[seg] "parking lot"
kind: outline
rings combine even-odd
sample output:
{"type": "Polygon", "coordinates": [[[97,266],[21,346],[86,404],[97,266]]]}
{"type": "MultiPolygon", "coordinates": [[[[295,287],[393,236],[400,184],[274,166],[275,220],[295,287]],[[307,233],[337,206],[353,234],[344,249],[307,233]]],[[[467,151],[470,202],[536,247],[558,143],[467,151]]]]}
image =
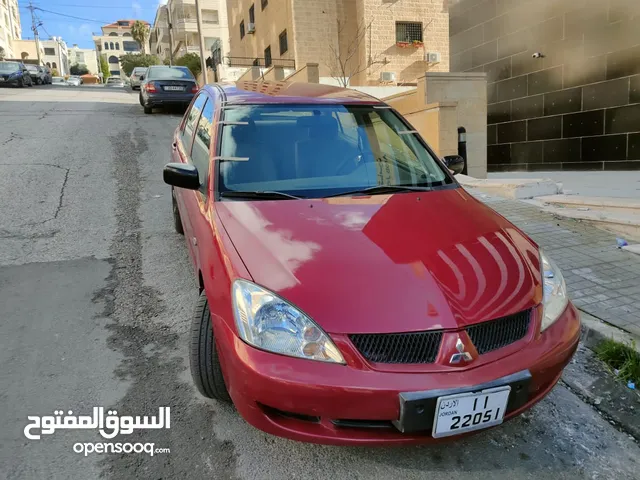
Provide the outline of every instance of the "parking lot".
{"type": "Polygon", "coordinates": [[[464,479],[469,478],[638,479],[640,451],[636,443],[560,383],[546,399],[524,415],[495,429],[444,445],[391,448],[323,447],[271,437],[248,426],[231,407],[202,399],[193,387],[189,373],[187,334],[190,316],[198,293],[184,238],[173,231],[170,190],[162,181],[162,167],[169,159],[171,136],[182,115],[178,112],[144,115],[136,93],[124,88],[42,86],[30,89],[0,89],[0,375],[2,390],[0,406],[0,464],[3,478],[100,478],[331,479],[349,478],[376,479],[464,479]],[[170,453],[84,456],[71,449],[76,442],[100,442],[96,432],[66,430],[31,441],[22,434],[29,415],[50,415],[57,409],[90,412],[93,406],[105,406],[126,415],[154,415],[160,407],[171,407],[171,429],[135,431],[132,442],[153,442],[156,448],[170,448],[170,453]]]}

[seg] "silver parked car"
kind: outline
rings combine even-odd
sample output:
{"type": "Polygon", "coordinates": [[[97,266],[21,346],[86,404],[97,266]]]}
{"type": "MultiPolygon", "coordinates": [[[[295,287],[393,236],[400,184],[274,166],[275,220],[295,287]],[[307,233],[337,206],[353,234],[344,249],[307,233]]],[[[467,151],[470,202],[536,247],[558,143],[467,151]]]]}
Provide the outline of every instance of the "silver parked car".
{"type": "Polygon", "coordinates": [[[140,89],[141,81],[142,81],[146,71],[147,71],[147,67],[135,67],[132,72],[130,78],[130,85],[133,90],[140,89]]]}

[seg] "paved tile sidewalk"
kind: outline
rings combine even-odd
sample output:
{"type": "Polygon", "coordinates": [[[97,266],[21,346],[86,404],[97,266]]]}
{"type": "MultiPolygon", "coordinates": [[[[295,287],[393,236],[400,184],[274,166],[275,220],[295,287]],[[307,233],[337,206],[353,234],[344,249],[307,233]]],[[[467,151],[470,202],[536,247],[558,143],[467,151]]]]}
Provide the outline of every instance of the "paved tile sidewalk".
{"type": "Polygon", "coordinates": [[[469,189],[470,193],[508,219],[534,239],[562,269],[570,295],[575,305],[584,311],[604,321],[636,335],[640,336],[640,256],[617,248],[615,235],[570,219],[559,219],[533,205],[520,201],[491,196],[469,189]]]}

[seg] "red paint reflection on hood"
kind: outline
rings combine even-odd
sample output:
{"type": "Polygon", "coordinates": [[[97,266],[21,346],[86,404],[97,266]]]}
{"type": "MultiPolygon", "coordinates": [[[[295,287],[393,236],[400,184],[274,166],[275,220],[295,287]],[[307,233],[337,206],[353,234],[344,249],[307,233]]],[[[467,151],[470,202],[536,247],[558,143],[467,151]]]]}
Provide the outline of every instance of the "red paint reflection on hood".
{"type": "Polygon", "coordinates": [[[327,199],[244,202],[226,201],[215,204],[226,229],[255,282],[278,294],[300,308],[330,333],[383,333],[459,327],[508,315],[539,304],[542,296],[539,278],[539,260],[537,246],[509,222],[458,187],[452,190],[359,197],[340,197],[327,199]]]}

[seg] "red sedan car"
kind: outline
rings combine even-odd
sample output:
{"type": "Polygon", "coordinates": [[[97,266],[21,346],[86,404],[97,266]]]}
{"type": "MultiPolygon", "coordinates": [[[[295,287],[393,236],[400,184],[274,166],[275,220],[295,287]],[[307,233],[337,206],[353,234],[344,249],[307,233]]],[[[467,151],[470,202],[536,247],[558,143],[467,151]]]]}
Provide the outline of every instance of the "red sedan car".
{"type": "Polygon", "coordinates": [[[232,402],[246,421],[265,432],[297,440],[329,444],[394,444],[428,442],[496,426],[532,407],[551,390],[579,345],[580,317],[568,298],[562,274],[552,260],[523,232],[463,190],[452,175],[463,171],[461,157],[439,159],[407,121],[385,103],[358,92],[325,85],[263,82],[241,82],[228,86],[205,86],[195,97],[174,135],[172,161],[164,168],[164,181],[171,185],[175,228],[185,235],[200,290],[191,330],[191,372],[196,386],[204,396],[232,402]]]}

